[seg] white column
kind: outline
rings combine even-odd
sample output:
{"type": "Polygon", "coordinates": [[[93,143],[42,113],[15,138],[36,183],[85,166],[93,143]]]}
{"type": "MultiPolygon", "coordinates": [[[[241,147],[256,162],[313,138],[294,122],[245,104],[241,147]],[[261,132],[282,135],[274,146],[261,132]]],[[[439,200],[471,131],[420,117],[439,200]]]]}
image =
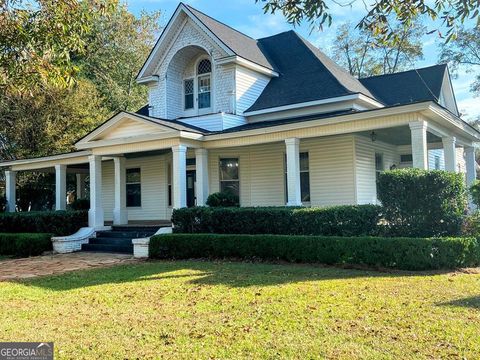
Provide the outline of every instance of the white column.
{"type": "Polygon", "coordinates": [[[102,160],[101,156],[92,155],[89,156],[90,180],[90,199],[89,222],[89,227],[100,228],[104,226],[104,213],[102,203],[102,160]]]}
{"type": "Polygon", "coordinates": [[[208,165],[208,150],[200,148],[195,149],[196,163],[196,192],[197,206],[204,206],[208,197],[209,193],[208,165]]]}
{"type": "Polygon", "coordinates": [[[470,187],[476,179],[476,167],[475,148],[473,147],[465,147],[464,150],[466,165],[466,182],[468,187],[470,187]]]}
{"type": "Polygon", "coordinates": [[[186,157],[187,147],[183,145],[178,145],[173,147],[172,148],[173,158],[172,175],[173,197],[173,208],[179,208],[186,207],[186,157]]]}
{"type": "Polygon", "coordinates": [[[55,189],[56,199],[56,203],[55,210],[57,211],[66,209],[66,173],[67,165],[55,165],[55,171],[56,185],[55,189]]]}
{"type": "Polygon", "coordinates": [[[128,215],[126,205],[126,171],[125,164],[126,160],[122,157],[115,157],[114,160],[114,200],[113,221],[114,225],[121,225],[128,224],[128,215]]]}
{"type": "Polygon", "coordinates": [[[445,165],[445,169],[446,171],[457,172],[457,168],[456,143],[456,138],[454,137],[443,137],[442,140],[444,153],[445,165]]]}
{"type": "Polygon", "coordinates": [[[299,138],[290,138],[285,140],[286,145],[287,171],[287,185],[288,193],[287,206],[302,206],[301,199],[300,172],[299,138]]]}
{"type": "Polygon", "coordinates": [[[6,191],[7,209],[5,209],[9,212],[15,212],[16,208],[16,172],[14,171],[5,171],[6,185],[6,191]]]}
{"type": "Polygon", "coordinates": [[[428,160],[427,137],[427,123],[424,121],[419,121],[417,122],[413,122],[409,124],[411,131],[411,140],[413,163],[413,167],[426,170],[428,167],[428,160]]]}
{"type": "Polygon", "coordinates": [[[84,199],[85,197],[85,181],[86,175],[84,174],[76,174],[76,199],[84,199]]]}

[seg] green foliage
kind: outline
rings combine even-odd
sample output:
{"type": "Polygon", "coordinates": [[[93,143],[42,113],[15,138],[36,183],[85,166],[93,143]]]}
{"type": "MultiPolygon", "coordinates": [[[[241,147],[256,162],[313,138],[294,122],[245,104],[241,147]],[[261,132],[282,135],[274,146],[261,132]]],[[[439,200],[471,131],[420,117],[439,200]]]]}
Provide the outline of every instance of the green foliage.
{"type": "Polygon", "coordinates": [[[174,226],[174,231],[180,233],[207,233],[230,234],[266,234],[355,236],[375,235],[378,231],[377,225],[381,215],[381,208],[374,205],[359,205],[357,206],[339,206],[327,208],[297,208],[285,207],[229,208],[199,207],[175,209],[172,215],[172,222],[174,226]]]}
{"type": "Polygon", "coordinates": [[[480,207],[480,182],[479,180],[475,180],[475,182],[470,186],[469,190],[472,201],[477,207],[480,207]]]}
{"type": "MultiPolygon", "coordinates": [[[[479,14],[480,2],[457,0],[450,1],[444,0],[438,0],[433,3],[422,0],[417,1],[387,0],[380,0],[371,4],[363,3],[364,9],[363,16],[357,26],[361,29],[366,29],[388,41],[402,42],[402,34],[396,32],[390,21],[391,17],[404,26],[408,26],[422,16],[427,16],[438,26],[429,32],[445,33],[447,42],[455,38],[460,24],[470,19],[475,19],[478,27],[480,20],[479,14]],[[446,31],[440,31],[442,27],[446,31]]],[[[273,0],[254,0],[263,4],[264,13],[281,13],[290,24],[298,25],[304,22],[310,23],[312,27],[322,29],[325,24],[331,26],[333,12],[329,9],[338,5],[336,1],[322,0],[299,0],[295,1],[273,0]]],[[[360,0],[354,0],[346,5],[351,5],[360,0]]]]}
{"type": "Polygon", "coordinates": [[[18,257],[40,256],[43,252],[52,250],[51,234],[35,233],[18,233],[14,234],[0,233],[0,255],[10,255],[18,257]]]}
{"type": "Polygon", "coordinates": [[[74,199],[76,200],[72,203],[70,205],[71,210],[77,211],[80,210],[89,210],[90,206],[90,201],[87,199],[74,199]]]}
{"type": "Polygon", "coordinates": [[[238,196],[228,191],[224,191],[226,192],[220,192],[214,193],[209,195],[205,204],[211,207],[238,207],[239,205],[239,200],[238,196]]]}
{"type": "Polygon", "coordinates": [[[58,236],[70,235],[76,232],[80,228],[88,225],[88,212],[84,211],[48,211],[44,212],[32,212],[6,213],[0,214],[0,233],[49,233],[58,236]]]}
{"type": "Polygon", "coordinates": [[[6,211],[7,201],[5,196],[0,196],[0,213],[2,213],[6,211]]]}
{"type": "Polygon", "coordinates": [[[384,172],[380,176],[378,182],[378,197],[384,208],[384,218],[388,223],[387,227],[390,234],[394,236],[426,237],[437,236],[452,236],[460,234],[463,215],[466,208],[466,194],[463,176],[457,173],[442,171],[431,171],[415,169],[403,169],[384,172]]]}
{"type": "Polygon", "coordinates": [[[359,78],[383,74],[387,74],[410,69],[413,61],[422,59],[423,55],[422,44],[422,36],[426,33],[426,28],[422,25],[421,21],[417,20],[411,24],[405,25],[397,23],[394,26],[396,33],[401,34],[401,40],[396,42],[392,40],[386,41],[368,29],[359,29],[355,27],[350,23],[346,23],[340,26],[337,31],[331,54],[336,63],[348,70],[350,74],[359,78]]]}
{"type": "Polygon", "coordinates": [[[248,260],[255,259],[274,261],[280,260],[291,262],[334,264],[348,264],[384,267],[408,270],[446,269],[476,266],[480,264],[480,246],[476,238],[393,238],[371,237],[330,237],[308,236],[258,235],[224,235],[202,234],[174,234],[155,236],[151,238],[149,248],[150,257],[160,259],[178,259],[201,258],[217,259],[232,258],[248,260]]]}
{"type": "Polygon", "coordinates": [[[462,233],[463,236],[470,236],[475,237],[480,240],[480,211],[477,211],[473,213],[466,216],[465,217],[463,222],[462,233]]]}

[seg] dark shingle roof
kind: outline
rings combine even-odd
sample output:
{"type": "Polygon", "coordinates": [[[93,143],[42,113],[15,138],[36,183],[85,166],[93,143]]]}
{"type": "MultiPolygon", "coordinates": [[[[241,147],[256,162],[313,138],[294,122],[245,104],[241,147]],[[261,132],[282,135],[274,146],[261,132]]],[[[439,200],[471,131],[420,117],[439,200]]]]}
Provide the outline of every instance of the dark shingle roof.
{"type": "Polygon", "coordinates": [[[259,46],[258,41],[218,21],[188,5],[184,4],[193,14],[197,19],[201,22],[211,31],[230,49],[237,55],[248,60],[272,70],[276,69],[273,64],[262,51],[259,46]]]}
{"type": "Polygon", "coordinates": [[[429,100],[438,102],[441,92],[445,71],[447,71],[447,65],[443,64],[419,69],[371,77],[360,79],[360,82],[365,86],[379,99],[387,105],[405,104],[429,100]]]}
{"type": "Polygon", "coordinates": [[[279,78],[272,78],[258,99],[247,111],[253,111],[311,101],[319,100],[352,94],[360,93],[373,98],[373,94],[356,79],[336,64],[312,44],[302,38],[292,30],[259,40],[261,48],[276,65],[280,74],[279,78]]]}

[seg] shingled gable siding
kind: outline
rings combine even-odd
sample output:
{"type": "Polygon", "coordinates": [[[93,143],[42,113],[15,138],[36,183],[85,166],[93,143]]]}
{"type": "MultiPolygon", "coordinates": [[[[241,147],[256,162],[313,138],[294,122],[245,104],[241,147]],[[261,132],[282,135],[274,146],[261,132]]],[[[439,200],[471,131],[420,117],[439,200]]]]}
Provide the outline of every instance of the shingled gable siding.
{"type": "MultiPolygon", "coordinates": [[[[159,77],[158,84],[149,88],[149,102],[153,107],[150,115],[156,117],[173,119],[178,117],[183,116],[182,101],[182,89],[181,84],[174,87],[176,91],[167,91],[166,76],[168,67],[176,53],[187,46],[197,45],[212,52],[213,60],[218,59],[228,55],[216,45],[213,40],[189,19],[177,36],[173,38],[168,51],[162,62],[158,67],[155,72],[159,77]]],[[[213,88],[214,92],[213,97],[214,103],[213,112],[227,112],[231,111],[231,98],[233,93],[234,81],[234,73],[232,69],[226,68],[220,65],[215,65],[215,61],[213,61],[213,88]]]]}

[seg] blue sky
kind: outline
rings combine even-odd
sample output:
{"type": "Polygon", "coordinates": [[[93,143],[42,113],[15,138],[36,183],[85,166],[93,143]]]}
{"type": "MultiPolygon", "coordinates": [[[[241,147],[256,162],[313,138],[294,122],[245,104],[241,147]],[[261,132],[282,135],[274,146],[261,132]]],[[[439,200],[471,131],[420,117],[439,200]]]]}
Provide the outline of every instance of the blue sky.
{"type": "MultiPolygon", "coordinates": [[[[294,29],[324,51],[328,52],[334,38],[337,26],[349,21],[354,23],[358,21],[365,12],[363,2],[358,0],[350,7],[334,6],[330,8],[333,16],[333,23],[331,27],[327,27],[322,31],[316,31],[310,34],[310,27],[306,24],[296,28],[288,24],[280,14],[273,15],[264,13],[260,2],[255,4],[255,0],[192,0],[184,2],[252,37],[257,38],[263,37],[287,30],[294,29]]],[[[473,119],[480,115],[480,99],[474,97],[469,91],[472,75],[461,71],[457,79],[453,79],[453,84],[459,108],[466,120],[473,119]]],[[[126,2],[131,12],[138,14],[143,10],[161,10],[163,14],[163,23],[165,24],[173,13],[179,2],[174,0],[130,0],[126,2]]],[[[416,68],[436,64],[438,60],[438,45],[443,41],[435,34],[424,36],[424,59],[415,63],[416,68]]],[[[427,22],[427,27],[432,25],[427,22]]]]}

